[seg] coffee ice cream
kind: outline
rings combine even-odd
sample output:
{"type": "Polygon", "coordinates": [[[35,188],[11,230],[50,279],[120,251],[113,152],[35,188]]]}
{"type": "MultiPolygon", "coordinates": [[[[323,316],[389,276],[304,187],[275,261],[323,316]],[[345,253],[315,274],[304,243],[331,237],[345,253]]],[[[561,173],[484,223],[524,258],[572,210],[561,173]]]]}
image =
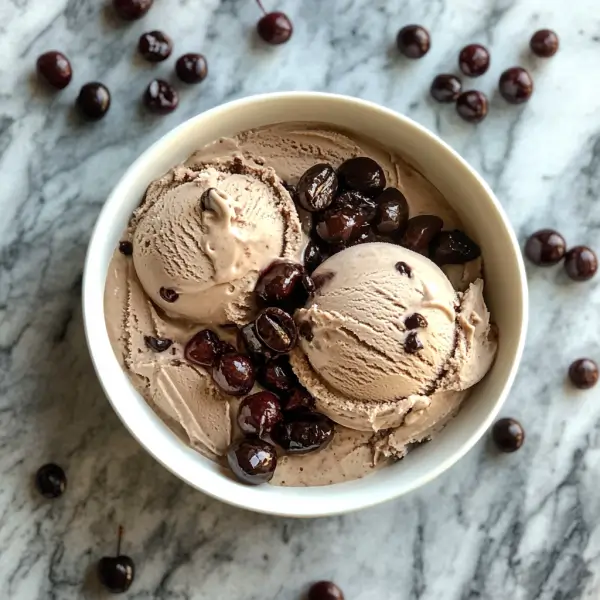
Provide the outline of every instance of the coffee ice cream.
{"type": "Polygon", "coordinates": [[[181,439],[208,458],[230,466],[243,481],[281,485],[322,485],[359,478],[404,456],[416,444],[430,439],[456,414],[469,391],[489,370],[496,352],[496,334],[483,298],[482,265],[478,246],[462,232],[460,220],[437,189],[403,159],[368,139],[318,123],[284,123],[244,132],[208,145],[150,185],[113,256],[106,282],[105,321],[115,353],[136,389],[181,439]]]}

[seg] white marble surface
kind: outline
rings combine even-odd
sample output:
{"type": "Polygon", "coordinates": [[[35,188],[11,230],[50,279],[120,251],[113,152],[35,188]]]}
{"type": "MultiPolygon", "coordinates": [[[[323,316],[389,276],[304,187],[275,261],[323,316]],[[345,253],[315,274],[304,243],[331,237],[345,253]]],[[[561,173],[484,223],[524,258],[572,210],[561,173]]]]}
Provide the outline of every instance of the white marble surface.
{"type": "Polygon", "coordinates": [[[600,359],[600,279],[586,284],[568,283],[559,269],[530,270],[532,320],[524,361],[504,413],[521,419],[527,430],[527,444],[516,455],[498,456],[484,441],[453,469],[417,493],[374,509],[342,517],[308,521],[269,518],[229,508],[186,487],[150,458],[125,431],[100,391],[85,349],[80,306],[81,267],[91,228],[106,195],[134,157],[166,131],[193,114],[233,98],[273,90],[308,89],[341,92],[384,103],[435,130],[479,169],[497,192],[521,238],[540,226],[557,226],[570,241],[597,245],[600,228],[600,107],[597,84],[600,55],[600,11],[596,0],[264,0],[268,7],[287,11],[297,27],[291,43],[278,48],[264,46],[251,35],[259,12],[253,0],[158,0],[144,20],[128,25],[117,23],[103,0],[1,0],[0,5],[0,593],[1,599],[60,600],[103,598],[94,576],[95,560],[113,549],[118,522],[126,526],[125,550],[135,558],[139,574],[127,597],[165,599],[296,600],[311,579],[332,578],[344,588],[348,600],[572,600],[600,598],[600,389],[577,394],[564,384],[569,361],[584,354],[600,359]],[[175,40],[175,54],[197,50],[207,54],[211,75],[202,85],[183,89],[180,109],[166,118],[147,115],[139,105],[140,94],[154,73],[171,77],[173,61],[155,66],[140,63],[134,52],[140,32],[163,27],[175,40]],[[485,43],[492,51],[492,70],[473,85],[492,95],[490,116],[478,127],[461,122],[451,108],[436,106],[426,95],[433,74],[453,68],[459,47],[473,41],[485,43]],[[38,53],[58,47],[74,60],[74,82],[63,93],[48,93],[30,76],[38,53]],[[114,103],[107,118],[96,124],[82,124],[70,108],[81,83],[98,78],[111,88],[114,103]],[[493,90],[501,69],[520,63],[532,68],[537,91],[528,106],[507,107],[493,90]],[[399,57],[392,46],[397,28],[414,21],[432,31],[433,48],[425,60],[410,62],[399,57]],[[50,459],[67,468],[69,491],[57,502],[42,500],[32,488],[32,473],[50,459]],[[561,52],[550,61],[532,60],[527,51],[528,38],[537,27],[553,27],[561,34],[561,52]]]}

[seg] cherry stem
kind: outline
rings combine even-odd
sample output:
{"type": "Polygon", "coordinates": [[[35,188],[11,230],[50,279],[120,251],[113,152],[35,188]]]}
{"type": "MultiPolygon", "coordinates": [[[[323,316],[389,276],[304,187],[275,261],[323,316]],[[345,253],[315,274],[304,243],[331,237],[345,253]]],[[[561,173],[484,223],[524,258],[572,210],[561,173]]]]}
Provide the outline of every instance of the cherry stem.
{"type": "Polygon", "coordinates": [[[266,16],[267,12],[264,7],[261,0],[256,0],[257,3],[262,11],[266,16]]]}
{"type": "Polygon", "coordinates": [[[120,554],[121,546],[121,542],[123,534],[123,526],[119,524],[118,533],[117,551],[116,555],[119,556],[120,554]]]}

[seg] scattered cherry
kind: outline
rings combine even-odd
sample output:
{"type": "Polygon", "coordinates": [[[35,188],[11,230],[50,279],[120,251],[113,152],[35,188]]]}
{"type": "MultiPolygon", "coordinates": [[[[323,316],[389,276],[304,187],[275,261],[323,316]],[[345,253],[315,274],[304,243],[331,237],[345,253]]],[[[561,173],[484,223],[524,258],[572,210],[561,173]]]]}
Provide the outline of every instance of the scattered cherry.
{"type": "Polygon", "coordinates": [[[218,356],[215,361],[212,371],[213,380],[220,389],[226,394],[234,396],[243,396],[249,393],[255,382],[255,369],[249,357],[243,354],[235,352],[230,352],[218,356]]]}
{"type": "Polygon", "coordinates": [[[290,351],[295,345],[297,338],[297,329],[293,319],[288,313],[279,308],[273,307],[269,307],[260,312],[255,321],[255,329],[258,339],[269,349],[277,353],[285,353],[290,351]]]}
{"type": "Polygon", "coordinates": [[[287,356],[278,356],[264,364],[260,366],[258,372],[257,379],[260,384],[267,389],[277,394],[289,392],[297,383],[297,379],[289,363],[287,356]]]}
{"type": "Polygon", "coordinates": [[[459,69],[466,75],[472,77],[477,77],[482,75],[488,70],[490,63],[490,56],[488,50],[483,46],[479,44],[471,44],[464,47],[459,54],[459,69]]]}
{"type": "Polygon", "coordinates": [[[442,231],[435,236],[430,245],[430,257],[436,264],[440,266],[448,264],[463,264],[477,258],[481,255],[481,249],[472,239],[463,232],[459,230],[453,230],[451,231],[442,231]]]}
{"type": "Polygon", "coordinates": [[[513,452],[519,449],[522,445],[524,441],[525,435],[524,431],[520,423],[514,419],[510,418],[502,418],[495,423],[492,429],[492,437],[496,445],[500,451],[507,453],[513,452]]]}
{"type": "Polygon", "coordinates": [[[543,29],[534,33],[530,41],[530,47],[533,53],[538,56],[544,58],[552,57],[558,51],[559,45],[559,39],[557,35],[554,31],[547,29],[543,29]]]}
{"type": "Polygon", "coordinates": [[[404,27],[398,32],[396,41],[399,51],[408,58],[413,59],[418,59],[423,57],[430,49],[430,36],[427,30],[421,26],[417,25],[409,25],[404,27]]]}
{"type": "Polygon", "coordinates": [[[456,102],[456,109],[459,116],[468,122],[477,123],[481,121],[487,116],[488,110],[488,100],[484,93],[476,90],[471,90],[461,93],[456,102]]]}
{"type": "Polygon", "coordinates": [[[377,213],[377,205],[375,201],[364,193],[354,190],[349,190],[342,193],[336,197],[330,208],[331,211],[335,211],[344,208],[357,209],[363,212],[367,221],[372,221],[375,217],[377,213]]]}
{"type": "Polygon", "coordinates": [[[341,188],[345,190],[352,190],[360,192],[370,197],[374,197],[380,194],[386,186],[386,180],[384,172],[379,163],[368,157],[358,157],[349,159],[342,163],[338,169],[338,177],[341,188]]]}
{"type": "Polygon", "coordinates": [[[596,254],[591,248],[584,246],[576,246],[566,251],[565,258],[564,267],[568,276],[575,281],[585,281],[591,279],[596,273],[598,266],[598,260],[596,254]]]}
{"type": "Polygon", "coordinates": [[[269,306],[298,307],[304,305],[315,286],[302,265],[295,263],[283,261],[275,261],[261,273],[255,288],[255,292],[264,303],[269,306]]]}
{"type": "Polygon", "coordinates": [[[298,419],[276,425],[271,434],[276,443],[289,453],[300,454],[312,452],[320,449],[327,445],[333,437],[334,433],[334,427],[333,422],[323,415],[316,413],[309,413],[301,412],[298,419]]]}
{"type": "Polygon", "coordinates": [[[160,114],[167,114],[173,111],[177,108],[179,100],[176,90],[166,81],[158,79],[154,79],[149,84],[144,94],[144,104],[153,112],[160,114]]]}
{"type": "Polygon", "coordinates": [[[36,64],[38,73],[42,78],[46,80],[49,85],[58,89],[64,89],[70,82],[72,78],[72,68],[69,60],[65,55],[58,51],[49,51],[39,56],[36,64]]]}
{"type": "Polygon", "coordinates": [[[419,215],[408,220],[400,239],[400,245],[408,249],[421,254],[427,254],[430,243],[441,230],[443,226],[442,219],[434,215],[419,215]]]}
{"type": "Polygon", "coordinates": [[[112,557],[105,556],[99,560],[98,567],[98,572],[99,578],[103,586],[113,593],[125,593],[130,587],[135,577],[135,565],[132,559],[128,556],[120,554],[123,527],[119,525],[118,536],[117,551],[116,556],[112,557]]]}
{"type": "Polygon", "coordinates": [[[423,345],[418,336],[417,331],[410,331],[407,335],[404,342],[404,350],[409,354],[415,354],[423,349],[423,345]]]}
{"type": "Polygon", "coordinates": [[[107,87],[101,83],[97,82],[91,82],[82,86],[76,101],[76,104],[82,114],[89,119],[94,120],[98,120],[105,116],[110,107],[111,101],[110,93],[107,87]]]}
{"type": "Polygon", "coordinates": [[[240,403],[237,420],[240,428],[245,434],[255,435],[266,441],[270,440],[269,436],[274,426],[283,420],[283,417],[278,397],[272,393],[267,391],[263,391],[248,396],[240,403]]]}
{"type": "Polygon", "coordinates": [[[136,20],[144,16],[149,11],[153,4],[153,0],[113,0],[113,6],[118,15],[125,20],[136,20]]]}
{"type": "Polygon", "coordinates": [[[405,326],[407,330],[411,330],[421,328],[425,328],[429,325],[425,317],[419,313],[413,313],[406,318],[405,322],[405,326]]]}
{"type": "Polygon", "coordinates": [[[307,245],[305,250],[304,257],[305,268],[310,275],[327,257],[327,253],[317,242],[310,240],[307,245]]]}
{"type": "Polygon", "coordinates": [[[52,463],[44,465],[38,469],[35,480],[37,488],[40,494],[47,498],[52,499],[58,498],[65,492],[67,484],[66,474],[61,467],[52,463]]]}
{"type": "Polygon", "coordinates": [[[526,102],[531,97],[533,90],[533,81],[528,71],[521,67],[513,67],[504,71],[500,77],[499,82],[499,89],[500,93],[505,100],[512,104],[520,104],[526,102]]]}
{"type": "Polygon", "coordinates": [[[431,96],[437,101],[441,103],[450,103],[456,101],[462,90],[462,84],[459,78],[451,74],[439,74],[433,79],[430,89],[431,96]]]}
{"type": "Polygon", "coordinates": [[[176,62],[175,68],[178,78],[185,83],[192,84],[196,84],[201,82],[207,77],[208,71],[207,59],[202,54],[196,53],[188,53],[181,56],[176,62]]]}
{"type": "Polygon", "coordinates": [[[525,246],[525,254],[529,260],[538,266],[549,266],[557,264],[564,257],[566,250],[566,244],[565,240],[561,234],[551,229],[542,229],[532,234],[528,239],[525,246]]]}
{"type": "Polygon", "coordinates": [[[270,481],[274,474],[277,463],[277,454],[275,448],[268,443],[257,439],[250,438],[241,440],[232,444],[227,451],[227,457],[228,463],[232,471],[240,481],[250,485],[258,485],[270,481]]]}
{"type": "Polygon", "coordinates": [[[588,389],[594,387],[598,381],[599,376],[598,367],[595,361],[586,358],[582,358],[575,361],[570,365],[568,373],[570,379],[574,386],[580,389],[588,389]]]}
{"type": "Polygon", "coordinates": [[[172,303],[176,302],[179,297],[179,293],[174,290],[175,289],[170,288],[160,287],[159,294],[165,302],[172,303]]]}
{"type": "Polygon", "coordinates": [[[288,41],[292,35],[293,31],[293,27],[291,22],[287,15],[281,12],[275,12],[267,13],[260,0],[256,0],[264,15],[257,23],[257,31],[259,36],[266,42],[270,44],[277,45],[282,44],[288,41]]]}
{"type": "Polygon", "coordinates": [[[409,208],[408,203],[404,195],[400,190],[391,187],[385,189],[376,199],[377,208],[375,220],[373,222],[373,226],[378,233],[388,235],[396,233],[402,230],[408,221],[409,213],[409,208]]]}
{"type": "Polygon", "coordinates": [[[171,38],[161,31],[155,30],[143,34],[140,36],[138,44],[138,50],[145,60],[152,62],[160,62],[166,60],[171,54],[173,45],[171,38]]]}
{"type": "Polygon", "coordinates": [[[166,338],[162,338],[151,336],[144,336],[144,341],[147,347],[155,352],[160,353],[165,351],[169,349],[173,344],[173,340],[166,338]]]}
{"type": "Polygon", "coordinates": [[[324,210],[332,203],[338,188],[338,178],[332,166],[325,163],[320,163],[309,168],[300,178],[296,187],[296,194],[295,198],[302,208],[308,211],[313,212],[324,210]]]}
{"type": "Polygon", "coordinates": [[[255,363],[259,365],[263,364],[272,358],[276,354],[268,349],[257,336],[254,321],[241,328],[238,332],[238,340],[240,347],[245,349],[255,363]]]}
{"type": "Polygon", "coordinates": [[[186,359],[191,362],[206,367],[212,367],[219,355],[223,353],[222,342],[216,333],[209,329],[203,329],[195,334],[188,342],[185,347],[184,354],[186,359]]]}
{"type": "Polygon", "coordinates": [[[120,242],[119,243],[119,252],[124,255],[127,256],[131,256],[133,253],[133,244],[129,241],[122,241],[120,242]]]}
{"type": "Polygon", "coordinates": [[[344,600],[344,594],[338,586],[332,582],[328,581],[319,581],[311,586],[308,593],[308,600],[344,600]]]}

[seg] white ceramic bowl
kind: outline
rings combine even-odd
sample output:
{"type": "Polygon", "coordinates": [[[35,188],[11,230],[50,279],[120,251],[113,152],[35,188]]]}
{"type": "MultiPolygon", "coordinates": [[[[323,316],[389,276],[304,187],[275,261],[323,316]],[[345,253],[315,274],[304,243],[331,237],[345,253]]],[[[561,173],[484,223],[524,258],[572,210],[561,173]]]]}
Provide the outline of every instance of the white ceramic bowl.
{"type": "Polygon", "coordinates": [[[518,244],[504,212],[490,188],[468,164],[438,137],[409,119],[375,104],[353,98],[319,93],[274,93],[238,100],[210,110],[183,123],[154,144],[135,161],[115,187],[102,210],[91,238],[85,266],[83,292],[84,318],[88,345],[99,379],[114,409],[131,433],[156,459],[180,478],[196,488],[227,503],[259,512],[299,517],[310,517],[342,513],[374,505],[407,493],[430,481],[455,463],[480,439],[499,411],[513,382],[522,352],[527,325],[527,292],[525,272],[518,244]],[[216,465],[188,447],[174,435],[134,389],[119,365],[110,344],[103,316],[103,293],[109,261],[132,212],[139,203],[149,183],[208,142],[246,129],[283,121],[319,121],[347,128],[374,139],[409,159],[444,195],[461,217],[468,231],[475,232],[484,255],[488,304],[500,332],[499,352],[493,368],[476,388],[460,413],[432,442],[423,446],[398,463],[363,479],[324,487],[294,488],[265,485],[256,487],[245,486],[222,474],[216,465]]]}

